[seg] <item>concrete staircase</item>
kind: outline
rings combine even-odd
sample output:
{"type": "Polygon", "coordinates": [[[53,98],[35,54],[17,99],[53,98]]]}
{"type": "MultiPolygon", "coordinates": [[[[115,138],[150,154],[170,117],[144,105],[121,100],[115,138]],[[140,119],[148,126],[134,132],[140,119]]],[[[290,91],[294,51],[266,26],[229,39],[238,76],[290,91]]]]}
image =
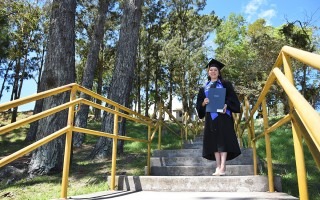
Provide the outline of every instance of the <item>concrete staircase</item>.
{"type": "MultiPolygon", "coordinates": [[[[231,194],[235,193],[235,195],[242,193],[248,193],[249,196],[254,193],[270,194],[269,191],[267,176],[255,176],[253,170],[252,149],[242,149],[242,154],[235,159],[227,162],[227,167],[226,176],[211,176],[215,168],[215,162],[202,158],[202,137],[200,136],[193,140],[190,140],[184,144],[184,148],[177,150],[154,150],[151,160],[151,176],[118,176],[116,181],[118,190],[131,191],[146,191],[169,192],[227,192],[231,194]]],[[[275,185],[275,189],[279,195],[273,194],[267,198],[270,199],[296,199],[298,198],[282,193],[281,182],[280,177],[274,177],[275,185]]]]}

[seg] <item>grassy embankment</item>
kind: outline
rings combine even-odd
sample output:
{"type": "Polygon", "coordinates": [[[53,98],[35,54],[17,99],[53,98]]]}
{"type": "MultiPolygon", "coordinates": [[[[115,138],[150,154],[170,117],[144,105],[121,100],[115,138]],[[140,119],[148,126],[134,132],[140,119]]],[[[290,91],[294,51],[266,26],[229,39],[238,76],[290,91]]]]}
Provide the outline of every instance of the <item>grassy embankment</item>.
{"type": "MultiPolygon", "coordinates": [[[[293,139],[291,125],[291,123],[287,123],[270,134],[271,148],[273,163],[273,168],[274,174],[281,176],[283,193],[284,192],[297,197],[299,196],[297,176],[296,169],[296,162],[294,154],[293,139]]],[[[307,174],[307,180],[309,196],[309,199],[316,200],[320,200],[320,169],[318,169],[307,146],[304,143],[304,152],[307,174]]],[[[267,174],[266,163],[266,148],[264,139],[260,139],[257,143],[257,152],[260,159],[263,163],[260,168],[260,173],[267,174]]],[[[263,126],[263,122],[260,120],[255,120],[255,128],[256,134],[262,133],[263,126]]],[[[275,118],[269,119],[269,124],[273,124],[279,119],[275,118]]]]}
{"type": "MultiPolygon", "coordinates": [[[[108,190],[107,179],[111,172],[111,156],[105,159],[94,160],[86,159],[91,151],[98,137],[87,135],[83,148],[75,149],[74,152],[72,165],[70,169],[68,196],[72,196],[108,190]]],[[[40,176],[29,179],[25,171],[24,178],[18,181],[12,180],[12,177],[0,179],[0,199],[6,199],[25,200],[30,199],[34,200],[53,199],[60,197],[62,173],[48,176],[40,176]],[[12,181],[15,183],[7,184],[12,181]]],[[[117,174],[138,175],[144,175],[144,169],[146,165],[147,151],[147,144],[139,142],[126,141],[124,144],[124,154],[118,156],[117,163],[117,174]]],[[[15,130],[8,134],[0,136],[0,158],[4,156],[12,153],[28,145],[24,140],[28,127],[15,130]]],[[[127,132],[130,137],[145,139],[147,138],[147,127],[131,122],[127,122],[127,132]]],[[[175,149],[180,147],[180,142],[177,136],[164,130],[162,140],[162,149],[175,149]]],[[[30,159],[30,155],[27,155],[12,164],[19,169],[27,169],[27,164],[30,159]]],[[[96,130],[101,130],[101,123],[90,122],[88,128],[96,130]]],[[[157,149],[157,134],[152,142],[152,150],[157,149]]],[[[9,122],[0,115],[0,126],[9,122]]],[[[173,123],[171,127],[179,133],[179,129],[173,123]]],[[[18,114],[20,119],[27,117],[23,114],[18,114]]],[[[0,169],[0,176],[3,169],[4,167],[0,169]]]]}
{"type": "MultiPolygon", "coordinates": [[[[83,148],[75,150],[73,163],[70,172],[68,192],[68,196],[84,194],[107,190],[109,187],[106,180],[111,171],[111,158],[96,160],[90,160],[86,159],[94,145],[97,137],[88,135],[83,148]]],[[[274,173],[282,177],[282,183],[283,191],[294,196],[298,196],[298,191],[294,151],[290,124],[287,124],[271,134],[272,150],[272,154],[274,166],[274,173]]],[[[56,175],[36,177],[32,179],[25,178],[12,184],[7,184],[7,179],[0,180],[0,199],[48,199],[59,198],[61,187],[61,173],[56,175]]],[[[146,162],[146,144],[137,142],[125,142],[124,149],[124,154],[118,157],[117,164],[117,174],[138,175],[143,175],[146,162]]],[[[305,149],[305,156],[307,172],[309,197],[314,200],[320,200],[320,172],[317,168],[306,146],[305,149]]],[[[13,152],[27,145],[24,141],[26,131],[28,127],[13,131],[11,134],[0,137],[0,157],[13,152]]],[[[127,128],[128,136],[139,138],[146,138],[147,132],[147,127],[133,123],[128,123],[127,128]]],[[[179,148],[179,141],[177,137],[171,134],[165,134],[162,140],[164,149],[170,149],[179,148]]],[[[265,141],[262,139],[257,142],[258,154],[260,158],[265,158],[265,141]]],[[[14,165],[21,168],[27,166],[28,156],[26,156],[14,165]]],[[[91,122],[89,125],[91,129],[100,130],[100,123],[91,122]]],[[[261,123],[257,119],[256,124],[257,135],[261,131],[261,123]]],[[[152,144],[152,149],[157,149],[157,137],[152,144]]],[[[262,164],[261,173],[265,174],[266,170],[262,164]]],[[[277,119],[271,119],[270,123],[277,119]]],[[[261,159],[262,163],[266,161],[261,159]]],[[[3,118],[0,122],[3,123],[3,118]]]]}

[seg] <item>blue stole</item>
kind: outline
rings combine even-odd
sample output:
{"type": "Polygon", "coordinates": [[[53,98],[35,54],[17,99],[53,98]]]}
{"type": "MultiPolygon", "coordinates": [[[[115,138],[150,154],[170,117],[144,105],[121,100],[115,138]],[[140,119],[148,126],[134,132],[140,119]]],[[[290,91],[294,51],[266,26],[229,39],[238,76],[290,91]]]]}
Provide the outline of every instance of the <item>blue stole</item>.
{"type": "MultiPolygon", "coordinates": [[[[205,86],[204,89],[206,98],[207,96],[208,98],[208,91],[211,86],[214,83],[210,81],[208,81],[205,86]]],[[[223,86],[219,78],[216,82],[216,88],[223,88],[223,86]]],[[[218,113],[216,112],[211,112],[210,114],[213,121],[218,115],[218,113]]],[[[231,115],[231,111],[227,109],[226,111],[226,115],[227,113],[230,117],[231,115]]]]}

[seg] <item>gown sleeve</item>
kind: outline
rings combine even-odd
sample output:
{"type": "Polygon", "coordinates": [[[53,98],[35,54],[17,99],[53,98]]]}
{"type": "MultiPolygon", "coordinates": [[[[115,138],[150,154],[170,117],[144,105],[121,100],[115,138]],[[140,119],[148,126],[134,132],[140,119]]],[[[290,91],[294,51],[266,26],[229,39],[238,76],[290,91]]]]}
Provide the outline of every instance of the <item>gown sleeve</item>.
{"type": "Polygon", "coordinates": [[[198,114],[198,117],[201,119],[205,117],[205,111],[206,107],[204,106],[202,106],[202,104],[205,98],[204,88],[202,88],[204,87],[200,88],[198,93],[196,105],[196,109],[198,114]]]}
{"type": "Polygon", "coordinates": [[[232,85],[231,82],[227,81],[225,81],[224,84],[223,84],[226,89],[226,99],[225,101],[227,105],[227,109],[231,111],[232,112],[236,113],[240,113],[240,103],[232,85]]]}

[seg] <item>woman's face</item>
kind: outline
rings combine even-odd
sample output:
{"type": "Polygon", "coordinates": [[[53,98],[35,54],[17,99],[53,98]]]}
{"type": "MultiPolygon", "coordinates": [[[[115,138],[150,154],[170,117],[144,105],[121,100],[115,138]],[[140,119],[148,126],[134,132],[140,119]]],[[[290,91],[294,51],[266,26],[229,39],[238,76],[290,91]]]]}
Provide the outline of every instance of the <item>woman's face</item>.
{"type": "Polygon", "coordinates": [[[213,66],[212,65],[209,69],[208,74],[209,75],[211,79],[216,80],[217,80],[219,75],[219,71],[217,67],[213,66]]]}

